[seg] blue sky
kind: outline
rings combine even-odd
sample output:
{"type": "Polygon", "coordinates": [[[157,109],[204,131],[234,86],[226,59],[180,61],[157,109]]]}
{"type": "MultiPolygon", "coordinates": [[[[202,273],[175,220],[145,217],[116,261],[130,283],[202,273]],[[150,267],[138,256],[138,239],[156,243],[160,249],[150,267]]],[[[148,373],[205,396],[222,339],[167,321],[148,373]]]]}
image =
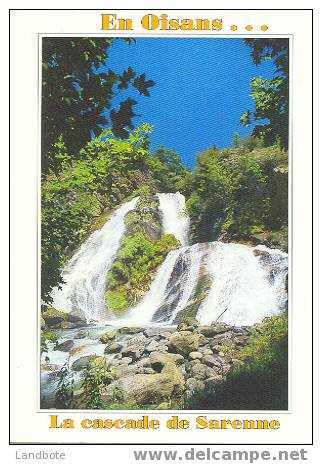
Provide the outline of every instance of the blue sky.
{"type": "MultiPolygon", "coordinates": [[[[240,115],[248,109],[254,108],[250,95],[250,78],[257,76],[272,78],[274,70],[273,65],[269,61],[256,67],[252,62],[249,49],[241,39],[231,38],[136,38],[136,44],[129,45],[120,40],[115,41],[109,51],[108,67],[119,74],[130,66],[139,74],[146,72],[146,78],[155,80],[155,86],[150,89],[150,97],[139,96],[138,92],[129,91],[128,95],[133,96],[138,103],[133,109],[142,116],[133,119],[136,126],[146,121],[154,126],[151,142],[153,150],[162,145],[177,152],[188,167],[193,167],[198,153],[214,145],[220,148],[231,146],[234,133],[237,132],[242,136],[249,134],[251,129],[240,126],[239,121],[240,115]]],[[[121,94],[123,99],[126,94],[121,94]]]]}

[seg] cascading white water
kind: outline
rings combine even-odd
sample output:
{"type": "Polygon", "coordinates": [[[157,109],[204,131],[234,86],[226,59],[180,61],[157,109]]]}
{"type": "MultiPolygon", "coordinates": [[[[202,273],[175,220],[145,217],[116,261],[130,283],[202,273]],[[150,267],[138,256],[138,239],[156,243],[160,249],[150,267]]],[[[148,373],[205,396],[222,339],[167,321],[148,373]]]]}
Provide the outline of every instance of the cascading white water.
{"type": "Polygon", "coordinates": [[[135,326],[148,324],[152,322],[169,324],[174,320],[177,313],[185,308],[198,279],[200,264],[202,253],[199,249],[199,244],[191,246],[183,247],[170,252],[158,271],[149,291],[137,305],[131,309],[127,317],[118,322],[122,324],[135,326]],[[179,262],[187,269],[181,271],[178,275],[173,275],[179,262]],[[165,304],[171,312],[164,311],[157,317],[155,317],[158,311],[165,304]],[[179,300],[175,303],[174,299],[178,295],[175,289],[180,281],[181,287],[179,293],[179,300]]]}
{"type": "Polygon", "coordinates": [[[188,236],[190,219],[185,212],[185,197],[179,192],[174,193],[165,193],[157,194],[159,201],[159,208],[162,214],[163,223],[162,226],[164,234],[172,234],[180,241],[182,246],[188,245],[188,236]]]}
{"type": "MultiPolygon", "coordinates": [[[[250,247],[241,244],[215,242],[208,244],[197,244],[190,246],[182,246],[178,249],[170,252],[158,270],[150,289],[138,304],[129,311],[128,315],[111,323],[119,325],[172,324],[179,313],[183,313],[191,298],[200,278],[201,263],[207,256],[207,272],[212,280],[211,288],[198,310],[197,319],[205,325],[217,319],[233,325],[250,325],[266,316],[276,314],[286,301],[285,281],[287,272],[287,254],[264,246],[250,247]]],[[[61,289],[55,288],[52,293],[54,308],[67,312],[79,309],[83,311],[88,321],[105,321],[110,318],[104,300],[106,274],[113,262],[125,229],[124,218],[127,213],[136,207],[139,198],[135,198],[118,209],[100,230],[93,233],[83,244],[64,269],[62,275],[64,282],[61,289]]],[[[159,206],[163,220],[163,233],[173,233],[182,244],[188,243],[189,219],[184,213],[185,197],[178,192],[158,194],[159,206]]]]}
{"type": "Polygon", "coordinates": [[[92,320],[97,321],[104,321],[107,317],[107,312],[104,300],[106,274],[114,259],[117,251],[120,245],[120,241],[125,231],[124,217],[130,211],[134,209],[139,199],[138,197],[122,205],[105,224],[101,229],[94,232],[82,245],[79,250],[68,263],[62,272],[62,277],[65,283],[63,284],[61,289],[55,288],[52,293],[53,301],[53,306],[57,309],[66,312],[79,309],[83,311],[88,321],[92,320]]]}
{"type": "Polygon", "coordinates": [[[250,247],[241,244],[214,242],[212,246],[212,251],[209,256],[208,269],[213,281],[209,294],[200,307],[196,318],[203,324],[207,324],[217,320],[234,325],[250,325],[268,316],[276,315],[286,302],[287,297],[285,287],[285,282],[287,271],[287,254],[277,250],[272,250],[264,246],[250,247]]]}

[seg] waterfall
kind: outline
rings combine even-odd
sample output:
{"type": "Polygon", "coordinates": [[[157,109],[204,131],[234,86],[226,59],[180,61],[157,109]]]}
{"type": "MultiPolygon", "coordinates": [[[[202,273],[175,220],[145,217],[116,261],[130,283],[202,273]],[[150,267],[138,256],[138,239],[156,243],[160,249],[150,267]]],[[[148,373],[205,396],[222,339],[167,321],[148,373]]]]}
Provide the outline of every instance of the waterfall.
{"type": "MultiPolygon", "coordinates": [[[[131,325],[135,326],[173,323],[184,314],[187,308],[195,307],[193,311],[200,323],[205,324],[218,320],[234,325],[250,325],[267,316],[278,314],[279,310],[284,307],[287,299],[285,284],[287,272],[287,254],[261,245],[254,247],[233,243],[216,242],[188,245],[189,219],[185,214],[185,198],[180,192],[158,194],[159,208],[162,214],[162,232],[172,234],[183,244],[180,248],[170,252],[159,268],[149,290],[137,305],[131,308],[126,316],[109,322],[114,325],[131,325]]],[[[114,260],[125,230],[124,216],[136,207],[139,198],[135,198],[120,207],[111,217],[100,230],[93,233],[84,243],[63,270],[62,275],[64,282],[61,289],[55,288],[52,293],[54,307],[65,312],[76,310],[82,310],[88,321],[104,322],[111,318],[106,308],[104,297],[106,282],[106,274],[114,260]]]]}
{"type": "Polygon", "coordinates": [[[170,252],[158,271],[149,291],[137,305],[131,309],[129,315],[124,319],[121,320],[122,324],[131,325],[142,325],[152,323],[165,323],[170,324],[174,320],[177,313],[185,308],[198,280],[199,270],[203,252],[199,249],[201,245],[197,244],[196,245],[183,247],[170,252]]]}
{"type": "Polygon", "coordinates": [[[162,214],[163,224],[163,234],[172,234],[180,241],[182,246],[188,245],[188,236],[190,219],[185,212],[185,197],[179,192],[174,193],[165,193],[157,194],[159,201],[159,208],[162,214]]]}
{"type": "Polygon", "coordinates": [[[277,250],[266,248],[265,246],[249,247],[242,244],[214,242],[208,261],[208,270],[213,282],[208,295],[199,308],[197,319],[203,324],[208,324],[215,320],[219,320],[234,325],[250,325],[268,316],[276,315],[286,302],[287,296],[285,288],[285,282],[287,271],[287,254],[277,250]]]}
{"type": "Polygon", "coordinates": [[[114,259],[120,244],[121,239],[125,231],[124,217],[130,211],[134,209],[139,199],[138,197],[126,203],[116,210],[111,217],[100,230],[95,231],[82,245],[78,251],[68,263],[62,272],[62,276],[64,283],[61,289],[55,288],[52,293],[53,301],[53,306],[57,309],[66,312],[70,312],[74,310],[82,310],[88,320],[102,321],[107,318],[107,313],[104,298],[106,275],[114,259]]]}

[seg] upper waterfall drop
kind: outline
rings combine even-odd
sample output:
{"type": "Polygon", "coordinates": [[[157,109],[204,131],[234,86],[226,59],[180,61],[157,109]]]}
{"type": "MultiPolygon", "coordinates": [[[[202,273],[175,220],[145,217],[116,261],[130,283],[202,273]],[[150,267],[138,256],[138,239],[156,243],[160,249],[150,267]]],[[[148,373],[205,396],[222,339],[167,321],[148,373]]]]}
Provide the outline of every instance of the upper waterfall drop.
{"type": "Polygon", "coordinates": [[[285,286],[287,271],[287,254],[279,250],[268,248],[262,245],[254,247],[233,243],[212,242],[212,250],[208,259],[208,271],[212,279],[212,284],[208,295],[201,305],[197,314],[197,318],[201,324],[208,324],[216,320],[239,326],[246,325],[251,325],[269,316],[277,315],[286,303],[287,297],[285,286]]]}
{"type": "Polygon", "coordinates": [[[190,220],[185,211],[185,197],[179,192],[174,193],[161,193],[157,194],[159,201],[159,208],[162,214],[162,223],[163,233],[168,234],[172,234],[180,241],[182,246],[187,246],[189,241],[188,239],[190,220]]]}
{"type": "Polygon", "coordinates": [[[67,313],[78,309],[82,310],[88,320],[101,321],[107,319],[107,312],[104,298],[106,274],[112,264],[120,244],[121,240],[126,228],[124,222],[125,215],[136,207],[139,197],[137,197],[124,204],[115,211],[111,217],[100,230],[95,231],[81,246],[77,253],[73,256],[62,271],[62,277],[65,283],[63,284],[61,289],[56,288],[52,290],[53,307],[67,313]]]}

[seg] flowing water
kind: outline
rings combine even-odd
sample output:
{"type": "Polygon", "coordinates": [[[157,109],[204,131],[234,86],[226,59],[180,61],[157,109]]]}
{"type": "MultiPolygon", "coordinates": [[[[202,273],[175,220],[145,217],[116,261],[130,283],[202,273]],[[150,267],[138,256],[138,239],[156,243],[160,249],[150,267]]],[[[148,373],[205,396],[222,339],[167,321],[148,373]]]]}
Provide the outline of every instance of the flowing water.
{"type": "Polygon", "coordinates": [[[105,305],[104,298],[106,273],[113,262],[125,229],[124,216],[136,207],[139,198],[133,199],[120,207],[100,230],[93,233],[83,244],[62,272],[64,283],[61,289],[53,289],[53,306],[60,310],[68,312],[81,309],[89,322],[109,322],[114,325],[137,325],[172,324],[178,314],[184,312],[200,280],[202,263],[206,263],[206,272],[212,281],[209,291],[200,306],[196,317],[203,325],[218,320],[234,325],[248,325],[257,322],[266,316],[277,314],[285,304],[287,297],[285,287],[287,271],[287,254],[264,246],[250,247],[243,244],[215,242],[188,246],[189,219],[185,213],[185,197],[177,192],[158,194],[159,208],[162,214],[162,232],[172,234],[183,244],[179,249],[170,252],[158,270],[150,289],[136,306],[131,308],[126,316],[118,319],[110,315],[105,305]]]}
{"type": "Polygon", "coordinates": [[[208,295],[201,305],[197,314],[197,318],[201,324],[208,324],[216,320],[239,326],[244,325],[251,325],[267,316],[278,314],[279,310],[284,306],[287,296],[285,288],[285,282],[287,271],[287,254],[277,250],[272,250],[263,246],[253,247],[232,243],[228,244],[214,241],[208,260],[208,270],[213,282],[208,295]]]}
{"type": "MultiPolygon", "coordinates": [[[[125,215],[136,207],[138,197],[122,205],[111,217],[101,229],[93,233],[84,243],[63,270],[62,275],[64,282],[61,289],[55,288],[52,293],[54,307],[65,312],[81,310],[92,324],[81,330],[86,333],[79,339],[79,329],[59,330],[59,343],[73,339],[73,349],[68,352],[56,350],[53,344],[48,344],[48,353],[42,353],[42,400],[45,408],[52,404],[55,387],[61,367],[66,362],[70,365],[79,358],[90,355],[104,355],[105,345],[99,342],[99,336],[115,327],[171,325],[175,324],[178,317],[185,314],[186,309],[197,304],[196,317],[201,324],[208,324],[216,320],[237,326],[250,325],[268,316],[278,314],[287,302],[286,282],[287,274],[287,254],[277,249],[270,249],[262,245],[251,247],[234,243],[210,242],[188,246],[189,219],[185,213],[185,197],[178,192],[158,194],[159,208],[162,214],[162,232],[174,235],[181,243],[182,247],[170,252],[159,268],[149,290],[137,305],[129,309],[128,314],[121,318],[116,318],[109,313],[104,301],[106,274],[113,262],[126,228],[124,221],[125,215]]],[[[76,377],[81,382],[81,372],[76,377]]]]}
{"type": "Polygon", "coordinates": [[[132,308],[128,316],[115,322],[119,325],[139,326],[142,325],[151,325],[151,323],[162,323],[171,324],[178,312],[184,309],[198,280],[200,262],[202,254],[199,250],[199,244],[183,247],[170,252],[158,271],[152,284],[150,289],[143,298],[139,304],[132,308]]]}
{"type": "Polygon", "coordinates": [[[180,241],[182,246],[188,245],[188,240],[189,226],[190,220],[185,211],[185,197],[179,192],[174,193],[165,193],[157,194],[159,202],[159,208],[162,214],[163,224],[163,234],[172,234],[180,241]]]}
{"type": "Polygon", "coordinates": [[[88,322],[93,321],[101,322],[108,317],[108,312],[105,305],[104,298],[106,274],[112,264],[120,244],[121,239],[125,231],[124,217],[127,213],[135,208],[139,198],[137,197],[126,203],[116,210],[116,211],[100,230],[95,231],[82,245],[79,250],[68,263],[62,272],[62,277],[65,283],[63,284],[61,289],[55,288],[52,293],[53,301],[53,306],[57,309],[68,313],[74,310],[81,310],[85,315],[88,322]]]}

